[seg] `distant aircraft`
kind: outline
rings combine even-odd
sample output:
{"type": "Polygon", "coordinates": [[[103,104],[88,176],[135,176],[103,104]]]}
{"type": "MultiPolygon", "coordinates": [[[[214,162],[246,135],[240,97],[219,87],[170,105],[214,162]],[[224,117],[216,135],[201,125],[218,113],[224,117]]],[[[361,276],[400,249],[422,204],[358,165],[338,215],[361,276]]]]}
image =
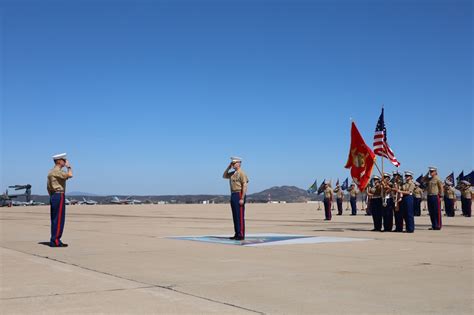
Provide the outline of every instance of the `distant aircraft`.
{"type": "Polygon", "coordinates": [[[110,203],[115,204],[128,204],[129,202],[129,200],[127,199],[121,199],[116,196],[114,196],[110,201],[110,203]]]}
{"type": "Polygon", "coordinates": [[[74,199],[71,199],[71,200],[67,198],[66,197],[65,203],[66,201],[66,205],[74,205],[79,203],[79,201],[74,199]]]}
{"type": "Polygon", "coordinates": [[[142,204],[142,201],[141,200],[133,199],[129,199],[130,203],[129,201],[129,204],[142,204]]]}
{"type": "Polygon", "coordinates": [[[114,196],[110,201],[110,203],[115,204],[140,204],[143,202],[141,201],[136,199],[132,199],[131,196],[128,197],[124,199],[121,199],[116,196],[114,196]]]}
{"type": "Polygon", "coordinates": [[[29,204],[35,206],[41,205],[45,205],[45,204],[44,202],[40,202],[32,200],[31,200],[29,204]]]}
{"type": "Polygon", "coordinates": [[[11,202],[12,206],[27,206],[28,204],[28,202],[19,201],[15,200],[12,200],[11,202]]]}
{"type": "Polygon", "coordinates": [[[13,206],[32,206],[45,205],[45,203],[31,200],[29,202],[25,202],[21,201],[13,200],[12,203],[13,206]]]}
{"type": "Polygon", "coordinates": [[[80,204],[91,205],[97,205],[98,203],[99,202],[89,199],[85,199],[87,198],[83,197],[83,201],[81,202],[80,203],[80,204]]]}

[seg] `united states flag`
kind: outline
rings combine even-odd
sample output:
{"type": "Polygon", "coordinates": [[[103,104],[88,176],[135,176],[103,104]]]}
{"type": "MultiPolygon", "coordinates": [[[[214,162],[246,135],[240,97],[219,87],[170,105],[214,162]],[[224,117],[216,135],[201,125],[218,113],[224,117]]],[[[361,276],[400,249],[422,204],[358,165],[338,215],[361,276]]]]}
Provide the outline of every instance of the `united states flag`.
{"type": "Polygon", "coordinates": [[[377,123],[374,136],[374,141],[373,145],[375,154],[389,159],[391,163],[397,167],[401,166],[399,162],[396,158],[393,152],[390,148],[387,141],[387,135],[384,120],[384,110],[382,107],[382,111],[377,123]]]}

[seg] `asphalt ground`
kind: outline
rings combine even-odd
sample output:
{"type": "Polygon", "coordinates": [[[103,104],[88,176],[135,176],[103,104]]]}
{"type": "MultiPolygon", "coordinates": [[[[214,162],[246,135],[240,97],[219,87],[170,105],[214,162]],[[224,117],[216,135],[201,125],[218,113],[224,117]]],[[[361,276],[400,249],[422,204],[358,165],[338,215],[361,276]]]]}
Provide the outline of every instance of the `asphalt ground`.
{"type": "Polygon", "coordinates": [[[360,213],[352,217],[347,210],[342,217],[333,214],[333,221],[323,221],[324,213],[314,204],[248,204],[246,212],[246,233],[296,234],[305,236],[368,239],[363,241],[251,247],[173,239],[167,237],[193,235],[233,235],[233,227],[229,205],[126,205],[68,206],[63,241],[70,245],[66,248],[51,248],[47,245],[50,227],[48,206],[0,208],[1,232],[0,247],[1,267],[0,290],[0,308],[2,314],[47,313],[81,314],[90,313],[138,314],[149,313],[174,314],[389,314],[473,314],[474,297],[473,246],[473,220],[458,215],[453,218],[443,217],[443,230],[431,232],[427,212],[416,218],[416,233],[371,232],[373,219],[360,213]]]}

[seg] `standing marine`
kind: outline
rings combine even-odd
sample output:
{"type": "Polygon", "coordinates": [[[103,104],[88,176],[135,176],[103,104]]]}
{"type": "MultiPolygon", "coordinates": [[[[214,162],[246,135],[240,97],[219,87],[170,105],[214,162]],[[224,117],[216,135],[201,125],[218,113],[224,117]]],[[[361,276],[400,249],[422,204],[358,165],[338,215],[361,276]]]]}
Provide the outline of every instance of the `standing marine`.
{"type": "Polygon", "coordinates": [[[248,185],[248,178],[244,171],[241,168],[242,159],[238,157],[231,157],[231,161],[224,173],[222,178],[229,179],[231,192],[231,196],[230,201],[232,212],[234,227],[234,236],[229,238],[233,240],[245,240],[245,210],[246,196],[248,185]]]}
{"type": "Polygon", "coordinates": [[[47,188],[50,199],[50,216],[51,222],[50,245],[52,247],[66,247],[69,245],[62,242],[61,239],[64,230],[66,211],[65,195],[66,187],[66,181],[73,177],[72,168],[67,159],[67,154],[65,153],[55,155],[52,157],[55,165],[54,168],[49,171],[47,178],[47,188]],[[63,168],[67,168],[67,172],[62,171],[63,168]]]}
{"type": "Polygon", "coordinates": [[[445,212],[447,217],[454,217],[455,215],[455,211],[454,207],[455,207],[456,198],[455,189],[453,188],[453,184],[450,180],[445,180],[444,187],[444,196],[445,212]]]}
{"type": "Polygon", "coordinates": [[[443,184],[438,175],[437,168],[435,167],[429,167],[429,179],[427,185],[427,197],[428,209],[431,221],[432,226],[429,230],[441,230],[442,226],[441,203],[440,199],[444,197],[444,193],[443,184]]]}
{"type": "Polygon", "coordinates": [[[336,193],[336,199],[338,212],[337,215],[342,215],[343,211],[343,198],[344,194],[342,188],[339,186],[341,185],[336,185],[335,190],[334,188],[334,193],[336,193]]]}
{"type": "Polygon", "coordinates": [[[329,182],[325,182],[324,187],[324,203],[325,215],[325,219],[326,221],[330,221],[332,218],[331,208],[331,204],[333,199],[333,191],[329,182]]]}
{"type": "Polygon", "coordinates": [[[402,195],[401,205],[400,206],[400,210],[402,217],[405,222],[406,230],[407,233],[413,233],[415,229],[414,214],[414,200],[413,193],[415,189],[415,185],[413,181],[413,173],[410,171],[405,171],[405,180],[404,184],[402,184],[401,188],[396,191],[402,195]]]}
{"type": "Polygon", "coordinates": [[[355,184],[353,182],[348,189],[347,189],[349,193],[350,197],[351,211],[351,215],[357,215],[357,189],[355,184]]]}

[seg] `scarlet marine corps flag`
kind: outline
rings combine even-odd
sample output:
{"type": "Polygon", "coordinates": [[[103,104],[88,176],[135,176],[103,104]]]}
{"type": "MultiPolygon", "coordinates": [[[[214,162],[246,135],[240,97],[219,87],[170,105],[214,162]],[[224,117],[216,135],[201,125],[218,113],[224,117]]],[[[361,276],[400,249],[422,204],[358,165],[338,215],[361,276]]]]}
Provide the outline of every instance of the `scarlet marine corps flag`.
{"type": "Polygon", "coordinates": [[[351,176],[354,182],[362,192],[366,187],[370,179],[375,159],[375,155],[371,149],[367,146],[359,132],[354,122],[352,122],[351,131],[351,143],[350,150],[347,163],[346,162],[345,168],[351,169],[351,176]]]}

